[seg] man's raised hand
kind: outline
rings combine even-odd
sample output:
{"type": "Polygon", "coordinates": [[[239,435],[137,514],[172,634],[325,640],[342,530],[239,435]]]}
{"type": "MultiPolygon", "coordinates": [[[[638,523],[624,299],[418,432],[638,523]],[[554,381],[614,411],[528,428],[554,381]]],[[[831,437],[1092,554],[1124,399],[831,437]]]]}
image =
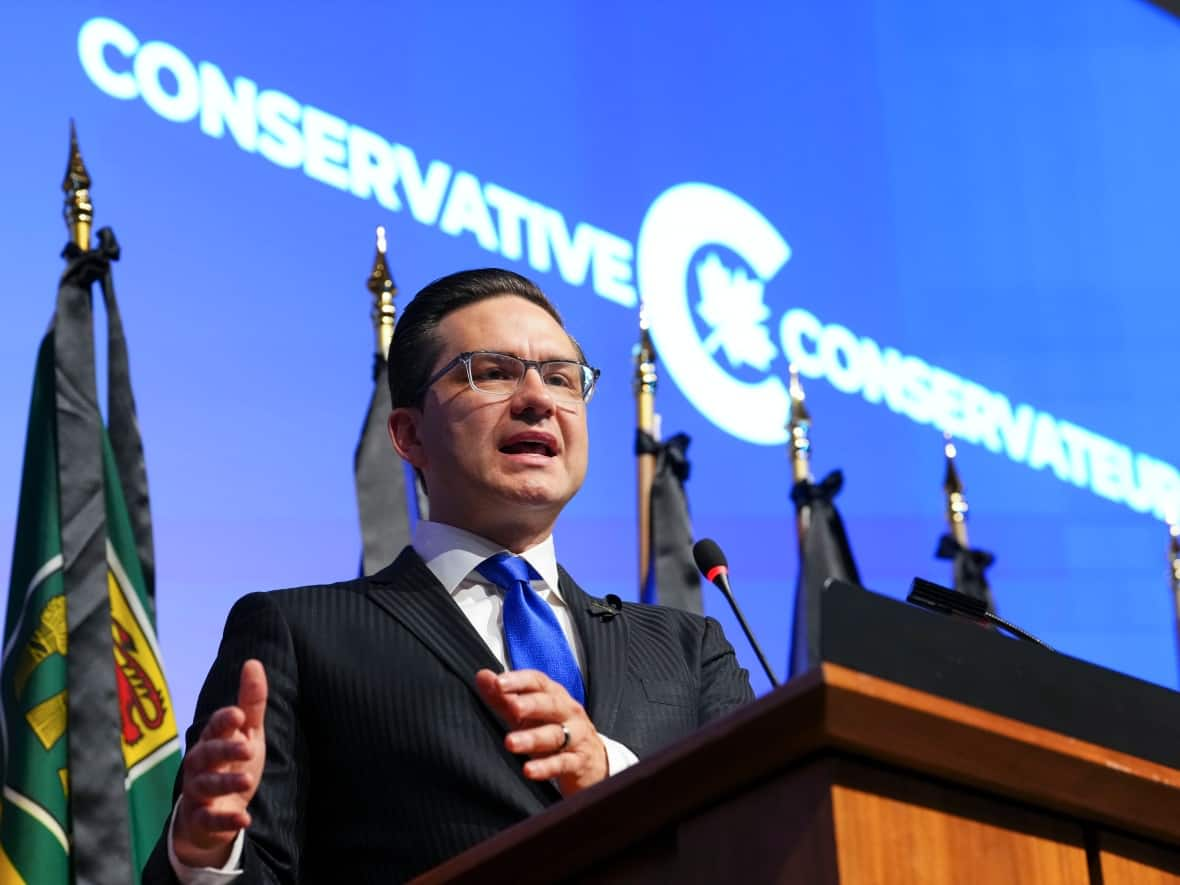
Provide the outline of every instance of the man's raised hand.
{"type": "Polygon", "coordinates": [[[264,720],[267,701],[267,681],[263,665],[252,658],[242,666],[237,705],[220,708],[210,717],[197,742],[186,754],[183,764],[182,795],[173,824],[173,848],[178,860],[189,867],[222,867],[228,859],[237,833],[251,823],[247,808],[260,782],[265,760],[264,720]]]}
{"type": "Polygon", "coordinates": [[[515,670],[498,674],[486,669],[476,673],[476,685],[482,697],[508,725],[509,731],[505,738],[505,747],[511,752],[532,757],[524,766],[524,775],[531,780],[555,780],[563,795],[570,795],[604,779],[609,774],[606,747],[585,710],[559,683],[538,670],[515,670]]]}

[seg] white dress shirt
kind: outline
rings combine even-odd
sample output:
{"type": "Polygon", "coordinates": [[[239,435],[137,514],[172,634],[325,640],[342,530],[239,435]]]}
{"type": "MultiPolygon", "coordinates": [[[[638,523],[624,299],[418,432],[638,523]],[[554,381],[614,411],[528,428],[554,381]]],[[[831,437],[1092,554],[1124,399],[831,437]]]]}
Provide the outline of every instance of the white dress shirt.
{"type": "MultiPolygon", "coordinates": [[[[489,557],[506,550],[490,541],[461,529],[437,522],[420,521],[415,528],[412,545],[429,569],[452,597],[498,661],[508,669],[502,622],[503,595],[501,590],[474,570],[489,557]]],[[[580,670],[585,674],[585,655],[569,609],[561,596],[553,538],[549,536],[538,545],[520,554],[542,578],[531,582],[532,587],[550,606],[574,654],[580,670]]],[[[182,885],[225,885],[242,873],[239,866],[244,840],[244,831],[239,831],[226,864],[220,868],[195,868],[184,866],[174,854],[171,825],[166,839],[170,864],[182,885]]],[[[606,749],[609,774],[614,774],[636,763],[637,756],[622,744],[600,734],[606,749]]]]}

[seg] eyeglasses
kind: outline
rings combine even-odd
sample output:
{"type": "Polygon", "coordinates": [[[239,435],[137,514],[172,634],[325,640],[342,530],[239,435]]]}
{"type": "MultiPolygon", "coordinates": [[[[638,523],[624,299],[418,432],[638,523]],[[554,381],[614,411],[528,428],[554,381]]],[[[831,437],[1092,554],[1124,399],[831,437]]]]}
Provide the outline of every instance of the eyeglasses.
{"type": "Polygon", "coordinates": [[[470,387],[478,393],[495,396],[510,396],[520,387],[529,368],[536,369],[548,393],[557,401],[588,402],[591,398],[601,371],[582,362],[569,360],[532,361],[497,352],[466,352],[458,355],[444,366],[422,385],[421,394],[461,363],[465,366],[470,387]]]}

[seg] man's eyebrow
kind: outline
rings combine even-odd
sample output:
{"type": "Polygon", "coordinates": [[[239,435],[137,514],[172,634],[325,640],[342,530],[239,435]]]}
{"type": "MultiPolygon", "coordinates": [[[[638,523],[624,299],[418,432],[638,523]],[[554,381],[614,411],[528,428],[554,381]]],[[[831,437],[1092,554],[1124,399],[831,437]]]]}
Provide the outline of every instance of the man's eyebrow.
{"type": "MultiPolygon", "coordinates": [[[[579,362],[582,360],[575,354],[565,353],[558,355],[546,355],[535,361],[538,362],[564,361],[575,362],[579,362]]],[[[489,349],[481,352],[500,354],[514,357],[518,359],[525,360],[526,358],[511,350],[501,350],[489,349]]],[[[555,352],[547,352],[551,354],[555,352]]]]}

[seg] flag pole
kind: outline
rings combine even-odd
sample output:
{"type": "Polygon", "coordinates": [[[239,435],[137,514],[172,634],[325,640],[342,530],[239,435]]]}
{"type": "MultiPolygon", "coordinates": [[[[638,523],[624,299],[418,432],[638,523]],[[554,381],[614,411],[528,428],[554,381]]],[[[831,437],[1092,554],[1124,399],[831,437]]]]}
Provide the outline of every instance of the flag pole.
{"type": "MultiPolygon", "coordinates": [[[[71,120],[63,213],[70,239],[51,324],[40,349],[31,408],[18,532],[19,577],[10,590],[10,616],[18,604],[24,615],[6,628],[5,648],[38,650],[42,645],[41,619],[52,619],[52,635],[65,634],[64,663],[51,670],[38,666],[29,678],[41,681],[34,696],[42,698],[35,717],[20,716],[4,675],[4,742],[21,744],[14,758],[35,772],[12,787],[24,797],[25,838],[16,838],[13,846],[42,846],[22,874],[25,881],[50,881],[43,873],[58,845],[66,875],[56,881],[136,883],[167,816],[181,745],[155,636],[153,546],[146,470],[132,387],[126,338],[115,294],[111,264],[119,258],[119,244],[109,227],[93,231],[91,183],[71,120]],[[101,288],[106,320],[107,418],[100,411],[96,373],[93,284],[101,288]],[[40,577],[30,585],[26,575],[31,565],[40,577]]],[[[5,835],[11,835],[13,806],[4,805],[5,835]]],[[[10,765],[5,780],[6,800],[15,775],[10,765]]]]}
{"type": "Polygon", "coordinates": [[[967,525],[966,521],[968,506],[964,493],[964,487],[956,467],[957,450],[949,433],[944,433],[944,450],[946,465],[943,486],[946,499],[946,514],[951,536],[964,549],[969,549],[967,525]]]}
{"type": "MultiPolygon", "coordinates": [[[[787,427],[789,434],[788,444],[792,470],[792,484],[813,481],[810,465],[810,444],[809,433],[812,419],[805,404],[805,394],[796,366],[792,363],[789,367],[789,393],[790,403],[787,427]]],[[[810,517],[810,507],[799,507],[796,514],[797,532],[801,545],[808,529],[810,517]]]]}
{"type": "Polygon", "coordinates": [[[967,521],[969,507],[965,496],[963,483],[957,469],[957,449],[950,434],[944,433],[945,470],[943,484],[945,499],[945,513],[949,531],[940,536],[935,556],[952,562],[954,590],[986,603],[989,612],[995,614],[994,598],[987,580],[986,573],[995,560],[994,555],[988,551],[972,548],[969,543],[967,521]]]}
{"type": "Polygon", "coordinates": [[[372,319],[376,336],[377,356],[380,361],[386,361],[392,340],[396,318],[395,301],[398,291],[390,272],[386,258],[387,248],[385,226],[376,226],[376,251],[372,268],[367,281],[367,287],[374,299],[372,319]]]}
{"type": "Polygon", "coordinates": [[[65,195],[64,216],[71,239],[80,248],[87,251],[90,249],[93,212],[89,191],[91,179],[81,156],[74,121],[70,120],[70,145],[66,173],[61,187],[65,195]]]}
{"type": "Polygon", "coordinates": [[[410,470],[393,449],[388,436],[387,425],[392,406],[388,381],[388,355],[395,329],[397,288],[389,268],[385,227],[376,228],[376,250],[366,286],[373,299],[371,318],[375,335],[375,348],[372,371],[373,389],[354,457],[354,478],[362,543],[361,574],[373,574],[389,563],[410,542],[414,520],[426,518],[426,503],[410,470]]]}
{"type": "Polygon", "coordinates": [[[1176,610],[1178,640],[1180,637],[1180,525],[1169,519],[1168,524],[1169,537],[1168,548],[1168,556],[1170,568],[1170,580],[1173,598],[1176,610]]]}
{"type": "MultiPolygon", "coordinates": [[[[644,432],[653,438],[657,437],[655,406],[655,396],[657,380],[655,349],[649,333],[649,325],[645,306],[641,302],[639,314],[640,337],[633,351],[635,371],[634,383],[637,423],[637,437],[644,432]]],[[[639,585],[641,592],[645,586],[651,567],[651,491],[655,473],[657,455],[653,452],[642,452],[637,449],[636,455],[637,473],[637,488],[639,585]]]]}
{"type": "Polygon", "coordinates": [[[798,544],[798,569],[796,582],[789,673],[793,677],[817,665],[820,661],[821,599],[827,581],[832,578],[860,586],[861,581],[840,515],[833,501],[843,486],[843,473],[834,469],[816,484],[812,474],[810,432],[812,421],[797,367],[792,364],[789,368],[789,410],[786,424],[792,476],[791,500],[795,507],[798,544]]]}

